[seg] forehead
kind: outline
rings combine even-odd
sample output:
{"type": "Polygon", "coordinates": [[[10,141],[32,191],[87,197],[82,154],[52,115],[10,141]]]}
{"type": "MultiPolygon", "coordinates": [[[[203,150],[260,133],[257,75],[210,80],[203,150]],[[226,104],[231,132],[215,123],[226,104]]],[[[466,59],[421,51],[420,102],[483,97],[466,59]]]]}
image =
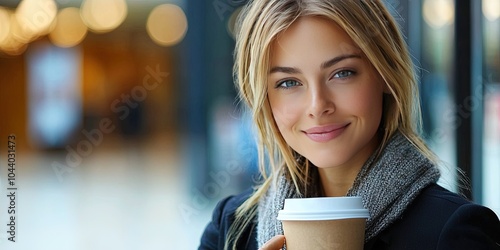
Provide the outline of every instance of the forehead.
{"type": "Polygon", "coordinates": [[[290,27],[278,35],[271,46],[271,64],[276,61],[287,60],[299,56],[299,61],[306,53],[308,56],[319,56],[323,55],[325,58],[337,55],[353,54],[355,53],[362,54],[359,48],[344,30],[336,23],[331,20],[322,17],[312,16],[299,17],[290,27]]]}

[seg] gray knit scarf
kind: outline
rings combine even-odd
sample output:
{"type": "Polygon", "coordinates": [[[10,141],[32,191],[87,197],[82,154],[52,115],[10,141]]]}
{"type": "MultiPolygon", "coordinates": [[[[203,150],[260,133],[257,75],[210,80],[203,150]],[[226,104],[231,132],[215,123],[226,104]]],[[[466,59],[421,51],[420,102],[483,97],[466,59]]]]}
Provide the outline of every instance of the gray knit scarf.
{"type": "MultiPolygon", "coordinates": [[[[362,196],[364,207],[369,210],[370,216],[366,223],[365,242],[380,233],[399,217],[420,192],[424,188],[430,184],[438,181],[440,174],[436,166],[418,151],[402,133],[396,132],[378,158],[373,155],[365,163],[346,196],[362,196]]],[[[302,198],[296,192],[294,185],[283,176],[278,178],[276,185],[269,189],[258,205],[258,226],[257,230],[259,248],[275,235],[283,234],[282,224],[277,219],[278,211],[282,209],[285,198],[302,198]]],[[[313,190],[302,197],[313,197],[318,196],[320,190],[313,190]]],[[[317,174],[313,181],[319,182],[317,174]]]]}

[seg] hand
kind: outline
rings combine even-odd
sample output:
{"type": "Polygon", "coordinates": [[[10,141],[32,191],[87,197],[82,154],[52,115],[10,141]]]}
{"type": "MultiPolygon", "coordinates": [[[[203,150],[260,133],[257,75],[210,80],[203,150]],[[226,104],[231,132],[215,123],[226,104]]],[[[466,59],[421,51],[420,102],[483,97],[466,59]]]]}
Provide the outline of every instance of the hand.
{"type": "Polygon", "coordinates": [[[276,236],[275,236],[263,245],[259,250],[281,250],[283,247],[285,242],[285,238],[284,235],[278,235],[276,236]]]}

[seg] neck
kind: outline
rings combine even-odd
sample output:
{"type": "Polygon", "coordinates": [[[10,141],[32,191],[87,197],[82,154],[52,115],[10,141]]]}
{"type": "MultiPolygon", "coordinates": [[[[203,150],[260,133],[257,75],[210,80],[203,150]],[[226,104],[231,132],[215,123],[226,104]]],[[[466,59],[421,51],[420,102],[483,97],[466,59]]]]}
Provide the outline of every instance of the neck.
{"type": "Polygon", "coordinates": [[[352,185],[354,181],[362,166],[345,168],[344,167],[326,168],[319,168],[319,174],[322,186],[322,190],[324,195],[328,197],[334,197],[345,196],[352,185]]]}
{"type": "Polygon", "coordinates": [[[374,138],[369,142],[367,146],[360,151],[349,161],[339,166],[330,167],[324,168],[318,168],[322,189],[324,196],[330,197],[334,197],[345,196],[349,190],[352,186],[358,174],[363,166],[370,156],[374,153],[377,148],[379,144],[378,136],[374,136],[374,138]]]}

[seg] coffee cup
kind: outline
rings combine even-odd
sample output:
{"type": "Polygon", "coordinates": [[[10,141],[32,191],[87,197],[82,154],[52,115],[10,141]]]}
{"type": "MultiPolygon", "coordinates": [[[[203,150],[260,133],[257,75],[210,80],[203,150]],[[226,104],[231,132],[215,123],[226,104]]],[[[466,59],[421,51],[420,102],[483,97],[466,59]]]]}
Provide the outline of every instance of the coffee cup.
{"type": "Polygon", "coordinates": [[[283,210],[280,210],[278,214],[278,220],[282,221],[286,242],[286,246],[287,250],[298,250],[313,249],[317,250],[326,249],[330,250],[334,249],[345,250],[362,250],[364,245],[364,236],[366,220],[369,216],[369,212],[363,206],[361,197],[334,197],[302,198],[286,199],[283,210]]]}

